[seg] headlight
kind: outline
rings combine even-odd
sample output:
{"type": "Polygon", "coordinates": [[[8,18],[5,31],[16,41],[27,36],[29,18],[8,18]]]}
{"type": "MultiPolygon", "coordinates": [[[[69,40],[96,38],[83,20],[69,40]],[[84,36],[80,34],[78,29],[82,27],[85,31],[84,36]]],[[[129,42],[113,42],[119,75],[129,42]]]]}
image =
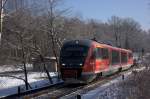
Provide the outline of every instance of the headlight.
{"type": "Polygon", "coordinates": [[[78,64],[81,66],[82,66],[82,64],[78,64]]]}
{"type": "Polygon", "coordinates": [[[62,66],[63,66],[67,65],[63,63],[62,66]]]}

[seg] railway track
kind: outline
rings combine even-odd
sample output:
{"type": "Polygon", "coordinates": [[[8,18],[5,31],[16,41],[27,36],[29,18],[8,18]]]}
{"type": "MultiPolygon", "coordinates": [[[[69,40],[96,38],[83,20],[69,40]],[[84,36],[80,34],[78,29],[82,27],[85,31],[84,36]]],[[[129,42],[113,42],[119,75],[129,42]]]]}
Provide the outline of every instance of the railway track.
{"type": "Polygon", "coordinates": [[[109,82],[114,79],[118,77],[123,77],[121,76],[132,71],[138,67],[134,67],[130,69],[128,69],[128,70],[117,73],[114,74],[106,77],[103,77],[99,78],[93,82],[92,82],[87,85],[79,84],[81,85],[74,84],[70,85],[63,83],[52,86],[48,86],[44,88],[34,90],[30,90],[24,93],[21,93],[19,96],[18,94],[9,96],[5,98],[15,99],[18,98],[29,99],[33,98],[31,99],[58,99],[58,98],[62,99],[66,99],[70,98],[72,99],[72,97],[76,97],[78,95],[87,93],[87,92],[92,90],[103,85],[108,82],[109,82]]]}
{"type": "Polygon", "coordinates": [[[89,85],[80,85],[72,84],[74,85],[63,84],[54,88],[48,89],[34,94],[30,94],[25,96],[23,96],[23,98],[27,98],[40,99],[57,99],[62,97],[62,99],[66,99],[68,97],[74,97],[78,95],[79,94],[83,94],[98,87],[99,86],[100,86],[112,80],[113,79],[114,79],[123,75],[125,73],[130,72],[135,68],[130,68],[132,69],[129,69],[125,71],[113,74],[113,75],[105,77],[102,77],[98,79],[93,82],[88,84],[89,85]]]}

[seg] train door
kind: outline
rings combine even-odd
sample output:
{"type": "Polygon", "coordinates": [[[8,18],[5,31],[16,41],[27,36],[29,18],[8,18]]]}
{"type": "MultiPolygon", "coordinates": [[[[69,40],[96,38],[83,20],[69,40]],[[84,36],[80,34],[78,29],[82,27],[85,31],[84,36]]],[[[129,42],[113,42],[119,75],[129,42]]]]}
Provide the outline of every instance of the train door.
{"type": "Polygon", "coordinates": [[[121,68],[120,59],[120,51],[116,49],[111,49],[110,56],[111,65],[110,66],[110,74],[111,74],[118,71],[119,68],[121,68]]]}
{"type": "Polygon", "coordinates": [[[95,73],[99,73],[100,71],[101,59],[101,50],[102,49],[98,48],[93,49],[95,50],[95,57],[96,55],[95,62],[95,73]]]}
{"type": "Polygon", "coordinates": [[[113,69],[112,68],[112,49],[110,47],[109,52],[109,70],[113,69]]]}
{"type": "Polygon", "coordinates": [[[129,65],[133,65],[133,56],[131,52],[129,52],[128,55],[128,63],[129,65]]]}
{"type": "Polygon", "coordinates": [[[102,62],[103,70],[108,71],[109,69],[110,62],[109,59],[109,52],[108,48],[103,48],[101,49],[102,57],[102,62]]]}
{"type": "Polygon", "coordinates": [[[121,59],[122,69],[124,70],[128,68],[127,65],[128,61],[128,57],[127,52],[123,51],[121,53],[121,59]]]}

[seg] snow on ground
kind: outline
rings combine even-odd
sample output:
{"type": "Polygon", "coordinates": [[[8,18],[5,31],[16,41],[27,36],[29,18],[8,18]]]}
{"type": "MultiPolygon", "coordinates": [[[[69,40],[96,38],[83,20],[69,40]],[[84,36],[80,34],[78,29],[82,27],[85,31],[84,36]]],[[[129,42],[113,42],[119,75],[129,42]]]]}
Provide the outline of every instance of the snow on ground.
{"type": "MultiPolygon", "coordinates": [[[[24,79],[24,75],[23,71],[22,73],[17,72],[17,74],[13,73],[11,74],[9,73],[17,71],[21,71],[23,70],[19,67],[22,67],[21,63],[20,65],[6,65],[0,66],[0,75],[1,73],[0,78],[0,97],[3,97],[9,95],[14,94],[18,92],[18,86],[21,88],[21,92],[25,91],[25,84],[23,80],[15,78],[14,77],[22,78],[24,79]],[[10,76],[3,75],[6,73],[8,73],[6,74],[10,76]],[[13,77],[9,77],[11,76],[15,76],[13,77]]],[[[38,88],[50,85],[50,81],[47,78],[47,77],[46,73],[36,72],[29,72],[28,75],[28,81],[33,89],[36,88],[38,88]]],[[[55,72],[50,72],[50,76],[52,77],[53,83],[54,84],[58,83],[58,81],[57,76],[59,75],[55,72]]],[[[29,70],[33,68],[32,64],[26,64],[27,70],[29,70]]],[[[59,82],[62,82],[61,79],[59,82]]]]}
{"type": "MultiPolygon", "coordinates": [[[[10,71],[19,71],[23,69],[19,68],[23,66],[21,64],[19,65],[6,65],[0,66],[0,73],[10,71]]],[[[33,64],[26,64],[26,66],[29,71],[30,68],[31,70],[33,66],[31,65],[33,64]]]]}
{"type": "Polygon", "coordinates": [[[99,99],[100,96],[102,99],[105,99],[106,96],[106,99],[115,99],[113,97],[117,96],[116,95],[116,91],[120,89],[116,89],[117,85],[115,84],[122,81],[122,77],[119,77],[115,79],[97,88],[96,89],[89,92],[83,95],[82,94],[82,99],[99,99]]]}
{"type": "Polygon", "coordinates": [[[20,68],[16,68],[16,66],[11,65],[13,66],[9,65],[2,65],[4,66],[0,66],[0,72],[12,71],[16,70],[14,71],[21,70],[20,68]]]}
{"type": "MultiPolygon", "coordinates": [[[[18,86],[20,86],[21,90],[21,92],[25,91],[25,85],[23,81],[15,78],[9,77],[0,77],[0,97],[3,97],[9,95],[14,94],[18,92],[18,86]]],[[[38,88],[50,85],[50,81],[46,78],[46,74],[45,73],[35,72],[32,72],[28,73],[28,81],[33,89],[36,88],[38,88]]],[[[50,72],[50,76],[52,77],[53,83],[54,84],[58,83],[61,82],[62,82],[61,80],[58,82],[57,75],[59,75],[55,72],[50,72]]],[[[23,73],[19,73],[21,74],[13,75],[14,76],[24,78],[24,74],[23,73]]]]}
{"type": "MultiPolygon", "coordinates": [[[[123,81],[121,76],[101,86],[94,90],[88,92],[88,93],[80,95],[82,96],[82,99],[115,99],[116,95],[117,96],[121,89],[119,88],[118,83],[122,82],[123,81]]],[[[21,90],[21,92],[25,91],[25,85],[23,81],[15,78],[9,77],[0,77],[0,97],[3,97],[9,95],[14,94],[18,92],[18,86],[20,86],[21,90]]],[[[38,88],[45,86],[50,85],[50,83],[48,79],[45,77],[47,77],[45,73],[37,72],[29,72],[28,75],[28,81],[33,89],[38,88]]],[[[1,72],[12,71],[16,70],[16,67],[14,66],[1,66],[0,68],[1,72]]],[[[61,82],[62,82],[62,80],[58,81],[57,76],[58,74],[55,72],[50,72],[50,76],[54,79],[52,79],[54,84],[61,82]]],[[[12,75],[10,76],[14,76],[24,78],[24,74],[22,73],[21,73],[12,75]]],[[[126,79],[131,73],[132,72],[128,72],[124,75],[126,79]]],[[[136,69],[137,72],[142,70],[146,68],[145,67],[141,67],[143,68],[136,69]]],[[[28,65],[28,67],[31,67],[31,65],[28,65]]]]}

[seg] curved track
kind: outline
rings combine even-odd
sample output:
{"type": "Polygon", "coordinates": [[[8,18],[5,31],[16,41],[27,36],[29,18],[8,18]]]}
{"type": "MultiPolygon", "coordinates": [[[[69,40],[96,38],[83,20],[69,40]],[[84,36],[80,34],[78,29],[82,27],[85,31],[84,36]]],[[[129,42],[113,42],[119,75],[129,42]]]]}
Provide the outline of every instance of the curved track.
{"type": "Polygon", "coordinates": [[[116,73],[113,75],[105,77],[102,77],[87,85],[79,84],[81,85],[77,84],[79,85],[74,84],[70,85],[64,84],[60,87],[54,88],[53,90],[51,89],[47,90],[47,92],[41,94],[33,95],[35,94],[26,96],[25,97],[37,99],[57,99],[63,97],[69,97],[76,96],[76,95],[85,93],[98,87],[99,86],[100,86],[110,81],[111,80],[121,76],[125,73],[130,72],[131,72],[133,68],[130,69],[122,72],[116,73]]]}

